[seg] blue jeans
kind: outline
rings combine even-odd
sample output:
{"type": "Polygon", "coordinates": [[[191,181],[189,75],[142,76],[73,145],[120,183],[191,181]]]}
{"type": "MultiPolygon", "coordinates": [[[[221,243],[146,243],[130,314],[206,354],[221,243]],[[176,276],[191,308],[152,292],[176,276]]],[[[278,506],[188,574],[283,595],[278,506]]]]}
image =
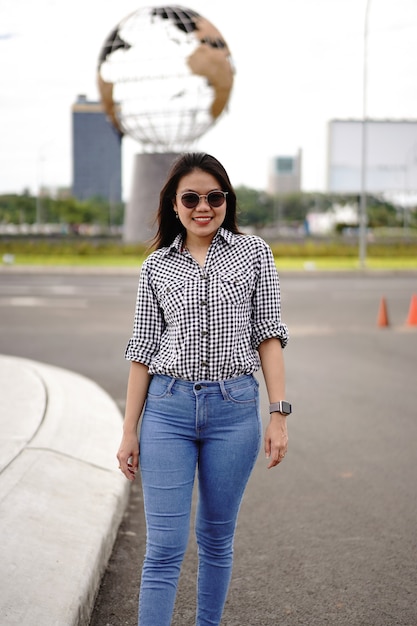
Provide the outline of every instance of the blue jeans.
{"type": "Polygon", "coordinates": [[[142,574],[139,604],[139,626],[169,626],[171,622],[181,565],[188,542],[193,486],[196,471],[198,467],[198,501],[195,527],[199,558],[196,626],[219,626],[227,594],[233,565],[233,542],[238,513],[245,488],[259,452],[261,437],[258,384],[255,378],[250,375],[219,382],[190,382],[156,374],[151,381],[141,427],[140,440],[140,464],[147,532],[147,545],[142,574]]]}

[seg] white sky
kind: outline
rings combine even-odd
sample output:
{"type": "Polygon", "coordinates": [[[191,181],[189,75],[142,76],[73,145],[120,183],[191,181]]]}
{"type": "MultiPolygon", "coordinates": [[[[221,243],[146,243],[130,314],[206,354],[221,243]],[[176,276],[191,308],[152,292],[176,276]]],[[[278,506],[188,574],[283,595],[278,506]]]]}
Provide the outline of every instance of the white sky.
{"type": "MultiPolygon", "coordinates": [[[[362,114],[365,0],[258,0],[251,3],[232,0],[187,0],[183,5],[202,14],[221,31],[230,48],[236,69],[235,83],[228,111],[200,141],[197,148],[212,153],[223,162],[234,184],[264,189],[267,184],[269,160],[277,154],[295,154],[299,147],[303,152],[303,190],[325,190],[326,169],[327,121],[333,118],[360,118],[362,114]]],[[[79,93],[86,94],[89,99],[97,99],[96,70],[98,54],[105,39],[114,26],[128,14],[143,6],[164,4],[130,0],[0,0],[0,192],[21,192],[25,187],[35,193],[39,184],[49,186],[70,186],[72,177],[71,152],[71,107],[79,93]]],[[[370,118],[417,119],[417,0],[370,0],[367,111],[370,118]]],[[[139,145],[125,138],[123,152],[123,175],[124,197],[128,197],[131,183],[133,154],[142,150],[139,145]]]]}

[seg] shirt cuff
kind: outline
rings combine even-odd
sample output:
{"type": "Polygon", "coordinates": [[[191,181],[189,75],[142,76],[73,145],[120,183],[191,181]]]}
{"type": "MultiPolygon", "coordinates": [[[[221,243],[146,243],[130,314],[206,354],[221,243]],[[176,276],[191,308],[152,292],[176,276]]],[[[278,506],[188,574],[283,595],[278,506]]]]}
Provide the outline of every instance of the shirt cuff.
{"type": "Polygon", "coordinates": [[[153,352],[149,350],[149,346],[144,347],[140,342],[135,339],[131,338],[128,343],[125,352],[125,359],[129,361],[133,361],[142,363],[145,365],[149,366],[152,360],[153,356],[153,352]]]}
{"type": "Polygon", "coordinates": [[[264,340],[272,338],[276,338],[280,340],[283,349],[287,344],[289,339],[289,335],[288,328],[285,324],[276,322],[266,321],[256,326],[253,332],[253,345],[256,350],[259,346],[264,340]]]}

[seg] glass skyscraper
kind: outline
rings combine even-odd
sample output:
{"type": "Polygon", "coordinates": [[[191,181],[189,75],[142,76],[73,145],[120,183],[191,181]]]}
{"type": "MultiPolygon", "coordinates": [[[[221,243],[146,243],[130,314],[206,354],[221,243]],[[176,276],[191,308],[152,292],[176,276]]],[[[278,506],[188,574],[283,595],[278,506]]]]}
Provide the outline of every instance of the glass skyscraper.
{"type": "Polygon", "coordinates": [[[87,101],[86,96],[80,95],[72,108],[72,148],[73,176],[72,195],[79,200],[85,200],[91,198],[100,198],[111,203],[120,203],[122,199],[121,166],[121,142],[122,138],[107,119],[100,102],[87,101]]]}

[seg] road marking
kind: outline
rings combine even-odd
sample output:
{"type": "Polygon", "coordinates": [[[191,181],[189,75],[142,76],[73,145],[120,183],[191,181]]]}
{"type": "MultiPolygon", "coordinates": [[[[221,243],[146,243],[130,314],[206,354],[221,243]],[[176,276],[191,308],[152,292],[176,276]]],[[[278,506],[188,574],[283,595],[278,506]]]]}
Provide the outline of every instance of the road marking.
{"type": "Polygon", "coordinates": [[[87,301],[79,299],[67,299],[45,298],[26,296],[18,297],[0,298],[0,306],[19,307],[27,307],[31,308],[35,307],[60,308],[87,308],[87,301]]]}

